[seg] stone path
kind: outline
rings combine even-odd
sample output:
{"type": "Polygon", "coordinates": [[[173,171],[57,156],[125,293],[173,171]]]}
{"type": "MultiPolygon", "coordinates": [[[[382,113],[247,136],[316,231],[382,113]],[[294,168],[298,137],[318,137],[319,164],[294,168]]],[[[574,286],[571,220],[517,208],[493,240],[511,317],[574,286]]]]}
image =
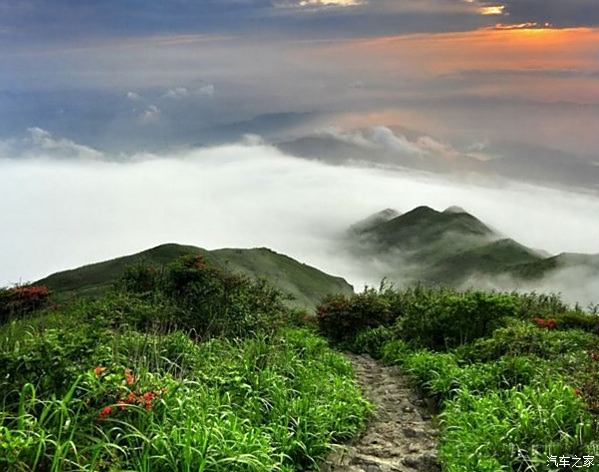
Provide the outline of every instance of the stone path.
{"type": "Polygon", "coordinates": [[[409,386],[406,379],[396,367],[383,366],[367,356],[351,355],[347,355],[354,366],[357,377],[367,396],[377,407],[376,415],[362,435],[349,444],[334,452],[321,466],[320,472],[436,472],[442,470],[437,462],[436,445],[437,431],[431,421],[431,415],[425,404],[409,386]]]}

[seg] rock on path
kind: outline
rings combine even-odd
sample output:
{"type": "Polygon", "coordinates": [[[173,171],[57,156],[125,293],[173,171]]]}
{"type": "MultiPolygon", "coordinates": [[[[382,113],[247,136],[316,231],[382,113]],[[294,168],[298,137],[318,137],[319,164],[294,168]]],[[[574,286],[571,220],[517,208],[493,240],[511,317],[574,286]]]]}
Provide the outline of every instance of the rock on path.
{"type": "Polygon", "coordinates": [[[408,384],[406,377],[402,375],[397,367],[390,367],[381,365],[368,356],[350,355],[348,356],[354,367],[357,377],[367,396],[377,407],[376,415],[362,435],[347,445],[334,452],[321,466],[320,472],[435,472],[441,470],[437,462],[436,445],[437,430],[430,421],[431,417],[424,403],[408,384]]]}

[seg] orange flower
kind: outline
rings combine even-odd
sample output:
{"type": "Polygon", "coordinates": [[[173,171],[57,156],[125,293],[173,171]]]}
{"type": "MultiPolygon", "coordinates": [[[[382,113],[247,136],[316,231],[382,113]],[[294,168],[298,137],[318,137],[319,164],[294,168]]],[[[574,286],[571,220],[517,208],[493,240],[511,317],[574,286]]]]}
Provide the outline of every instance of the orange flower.
{"type": "Polygon", "coordinates": [[[96,376],[100,376],[106,369],[107,368],[99,366],[94,369],[94,371],[96,376]]]}
{"type": "Polygon", "coordinates": [[[131,385],[133,384],[135,380],[133,375],[131,369],[127,368],[124,371],[124,375],[127,385],[131,385]]]}

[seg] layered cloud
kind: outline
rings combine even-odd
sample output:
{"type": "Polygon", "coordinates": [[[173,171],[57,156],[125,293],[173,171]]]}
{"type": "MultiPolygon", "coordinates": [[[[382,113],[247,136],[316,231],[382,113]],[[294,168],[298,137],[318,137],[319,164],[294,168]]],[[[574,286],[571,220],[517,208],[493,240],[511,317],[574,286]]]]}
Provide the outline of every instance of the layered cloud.
{"type": "Polygon", "coordinates": [[[500,231],[532,247],[546,249],[553,253],[564,251],[597,253],[599,237],[599,203],[593,196],[498,180],[488,180],[478,184],[467,184],[417,172],[331,166],[290,157],[254,138],[245,143],[164,154],[138,154],[125,160],[88,159],[89,150],[76,148],[81,154],[80,158],[56,159],[55,152],[60,146],[70,155],[74,144],[34,129],[31,136],[39,148],[30,150],[27,159],[0,158],[0,187],[3,191],[0,207],[4,231],[0,232],[0,284],[36,279],[51,272],[144,249],[168,241],[191,244],[210,248],[267,246],[333,273],[345,276],[360,289],[364,283],[378,284],[377,276],[339,252],[339,235],[351,224],[373,212],[390,206],[404,212],[424,203],[440,210],[452,205],[462,206],[500,231]]]}

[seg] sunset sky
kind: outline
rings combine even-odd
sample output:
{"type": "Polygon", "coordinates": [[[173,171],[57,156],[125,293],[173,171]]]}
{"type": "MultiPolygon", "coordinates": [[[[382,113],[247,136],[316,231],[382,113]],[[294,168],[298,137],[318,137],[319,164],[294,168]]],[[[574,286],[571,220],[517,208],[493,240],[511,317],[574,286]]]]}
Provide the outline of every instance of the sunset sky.
{"type": "Polygon", "coordinates": [[[440,209],[459,204],[520,242],[552,251],[599,252],[599,31],[599,3],[591,0],[0,0],[0,285],[38,277],[54,271],[172,241],[207,247],[267,246],[342,275],[346,262],[332,263],[326,247],[348,225],[371,212],[392,206],[404,212],[421,203],[440,209]]]}
{"type": "Polygon", "coordinates": [[[500,2],[477,0],[185,0],[116,1],[64,0],[0,0],[0,138],[5,142],[36,140],[27,129],[40,128],[59,140],[64,139],[105,152],[135,152],[188,145],[230,142],[249,132],[276,141],[332,127],[352,129],[368,126],[400,126],[457,148],[487,150],[491,158],[527,149],[534,158],[556,160],[553,156],[599,166],[599,7],[595,0],[515,0],[500,2]]]}

